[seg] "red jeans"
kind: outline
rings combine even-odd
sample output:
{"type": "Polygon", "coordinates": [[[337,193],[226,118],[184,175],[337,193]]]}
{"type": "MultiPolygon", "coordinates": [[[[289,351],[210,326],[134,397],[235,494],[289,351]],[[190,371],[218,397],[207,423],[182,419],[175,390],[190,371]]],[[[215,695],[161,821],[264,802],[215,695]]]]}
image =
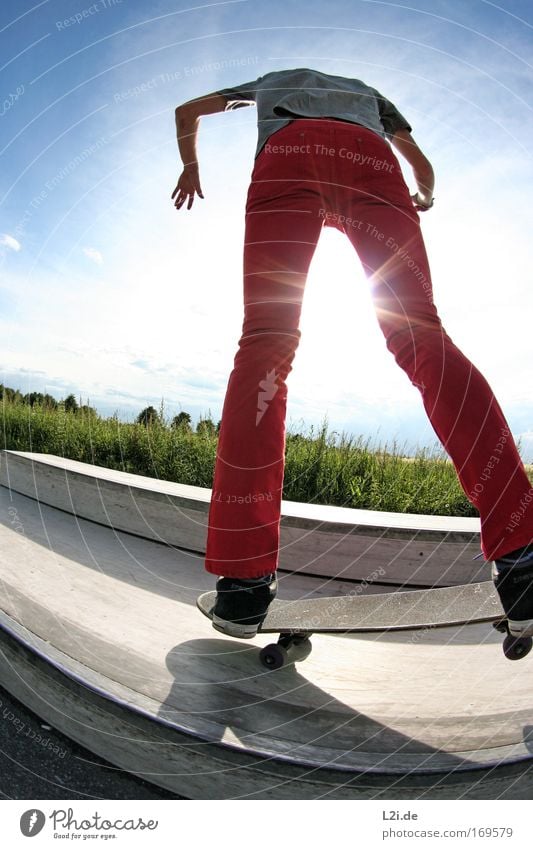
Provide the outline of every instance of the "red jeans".
{"type": "Polygon", "coordinates": [[[224,403],[209,518],[205,567],[210,572],[231,577],[258,577],[273,572],[277,566],[284,463],[287,379],[300,337],[299,320],[308,269],[323,225],[336,227],[349,237],[369,278],[377,317],[389,350],[421,394],[424,407],[436,433],[453,462],[465,494],[480,512],[482,549],[487,560],[529,543],[533,538],[533,492],[506,421],[487,381],[446,335],[433,302],[430,271],[417,215],[392,148],[378,134],[357,125],[331,119],[298,119],[272,135],[255,162],[247,200],[244,257],[244,324],[224,403]]]}

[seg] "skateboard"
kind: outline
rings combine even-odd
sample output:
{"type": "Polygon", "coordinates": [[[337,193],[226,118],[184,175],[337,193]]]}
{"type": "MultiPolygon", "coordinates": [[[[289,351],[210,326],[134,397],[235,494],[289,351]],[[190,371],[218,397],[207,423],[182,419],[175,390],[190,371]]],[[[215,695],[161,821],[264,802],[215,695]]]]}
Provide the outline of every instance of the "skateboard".
{"type": "MultiPolygon", "coordinates": [[[[532,637],[516,637],[510,634],[506,618],[492,581],[458,586],[424,590],[405,591],[365,596],[353,595],[304,599],[293,601],[274,600],[267,611],[267,615],[258,629],[258,633],[279,633],[278,641],[263,648],[260,653],[260,662],[268,669],[277,669],[286,664],[305,660],[311,652],[311,637],[313,633],[328,634],[347,634],[427,629],[484,622],[492,622],[495,629],[504,634],[503,651],[506,658],[516,660],[525,657],[533,647],[532,637]]],[[[198,597],[197,606],[204,615],[211,619],[216,596],[216,592],[207,592],[198,597]]]]}

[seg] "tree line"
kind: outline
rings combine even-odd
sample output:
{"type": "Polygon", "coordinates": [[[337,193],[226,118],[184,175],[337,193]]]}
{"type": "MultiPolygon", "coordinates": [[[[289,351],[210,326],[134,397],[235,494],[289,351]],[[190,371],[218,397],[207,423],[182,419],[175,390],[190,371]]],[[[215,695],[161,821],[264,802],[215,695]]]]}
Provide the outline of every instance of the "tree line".
{"type": "MultiPolygon", "coordinates": [[[[25,405],[29,407],[38,406],[48,410],[76,414],[82,417],[95,418],[100,418],[95,408],[89,405],[78,402],[74,394],[70,394],[64,399],[58,400],[48,393],[34,392],[23,394],[20,390],[11,388],[0,382],[0,402],[5,403],[25,405]]],[[[171,429],[176,429],[182,432],[206,436],[215,436],[219,434],[221,422],[215,423],[210,416],[200,418],[194,431],[190,414],[186,412],[181,412],[172,418],[169,425],[171,429]]],[[[166,426],[162,410],[158,411],[152,406],[147,406],[135,417],[135,422],[146,427],[155,426],[166,426]]]]}

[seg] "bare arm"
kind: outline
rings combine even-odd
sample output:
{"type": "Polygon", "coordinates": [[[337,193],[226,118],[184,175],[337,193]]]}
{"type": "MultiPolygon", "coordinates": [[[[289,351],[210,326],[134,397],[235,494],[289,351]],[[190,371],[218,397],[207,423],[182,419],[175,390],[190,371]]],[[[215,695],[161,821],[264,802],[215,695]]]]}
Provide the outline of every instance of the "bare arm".
{"type": "Polygon", "coordinates": [[[224,111],[227,103],[225,96],[214,93],[187,102],[177,107],[175,113],[177,139],[179,150],[184,166],[183,171],[171,196],[175,203],[176,209],[180,209],[188,198],[187,209],[191,209],[195,194],[203,198],[200,182],[196,145],[199,120],[202,115],[212,114],[224,111]]]}
{"type": "Polygon", "coordinates": [[[399,130],[392,137],[391,141],[394,148],[405,158],[412,168],[414,177],[418,188],[418,194],[413,199],[417,209],[424,210],[430,208],[433,201],[434,179],[434,172],[431,164],[418,146],[408,130],[399,130]]]}

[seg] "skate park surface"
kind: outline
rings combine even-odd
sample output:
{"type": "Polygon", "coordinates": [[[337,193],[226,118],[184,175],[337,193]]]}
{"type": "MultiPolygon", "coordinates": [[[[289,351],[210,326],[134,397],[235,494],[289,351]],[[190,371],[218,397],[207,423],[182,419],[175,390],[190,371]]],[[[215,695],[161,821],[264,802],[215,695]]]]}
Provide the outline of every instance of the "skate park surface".
{"type": "MultiPolygon", "coordinates": [[[[394,633],[313,637],[313,650],[307,661],[269,672],[258,663],[259,649],[271,640],[266,634],[244,642],[217,633],[195,608],[197,594],[213,588],[213,578],[202,569],[210,490],[164,482],[47,455],[3,451],[0,466],[1,686],[46,722],[108,762],[159,787],[192,799],[531,798],[533,743],[533,659],[511,662],[503,657],[500,636],[489,623],[394,633]]],[[[389,514],[283,502],[278,597],[291,599],[457,585],[489,578],[488,564],[472,559],[479,551],[478,520],[389,514]]]]}

